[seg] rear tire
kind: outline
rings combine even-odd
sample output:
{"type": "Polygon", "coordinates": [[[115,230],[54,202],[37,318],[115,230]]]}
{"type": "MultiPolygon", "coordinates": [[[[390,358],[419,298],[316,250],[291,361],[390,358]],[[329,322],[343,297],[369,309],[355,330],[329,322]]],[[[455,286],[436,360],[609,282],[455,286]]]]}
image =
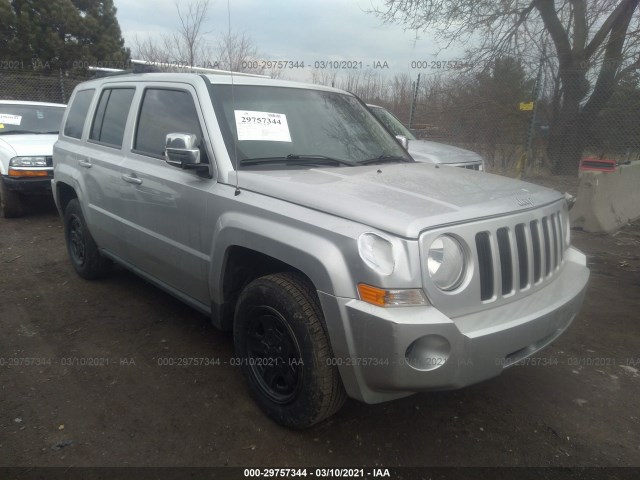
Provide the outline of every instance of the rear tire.
{"type": "Polygon", "coordinates": [[[100,278],[109,270],[110,266],[109,260],[100,255],[98,248],[90,233],[83,216],[79,203],[77,199],[72,199],[68,204],[64,212],[64,225],[65,237],[67,248],[71,262],[78,275],[89,280],[100,278]]]}
{"type": "Polygon", "coordinates": [[[336,366],[331,361],[333,357],[323,322],[323,316],[316,293],[312,286],[303,276],[293,273],[279,273],[258,278],[245,287],[239,298],[234,321],[234,340],[237,358],[236,362],[240,364],[252,396],[268,416],[280,424],[295,429],[307,428],[331,416],[341,408],[347,397],[336,366]]]}
{"type": "Polygon", "coordinates": [[[16,218],[22,216],[24,213],[24,206],[19,193],[8,189],[4,182],[0,177],[0,215],[4,218],[16,218]]]}

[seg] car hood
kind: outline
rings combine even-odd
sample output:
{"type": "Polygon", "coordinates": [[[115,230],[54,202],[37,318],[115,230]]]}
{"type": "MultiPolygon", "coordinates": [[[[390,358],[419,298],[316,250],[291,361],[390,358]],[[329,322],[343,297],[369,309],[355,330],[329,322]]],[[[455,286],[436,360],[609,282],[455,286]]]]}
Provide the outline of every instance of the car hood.
{"type": "Polygon", "coordinates": [[[10,148],[14,150],[16,156],[52,156],[53,146],[59,135],[55,134],[19,134],[9,135],[0,135],[0,141],[10,148]]]}
{"type": "Polygon", "coordinates": [[[450,164],[469,163],[482,162],[482,157],[475,152],[457,147],[436,142],[424,140],[409,140],[408,151],[416,161],[443,164],[450,164]]]}
{"type": "Polygon", "coordinates": [[[424,230],[447,224],[459,223],[526,210],[557,201],[563,198],[559,192],[505,177],[462,169],[445,168],[425,163],[404,163],[352,167],[284,170],[242,170],[239,185],[241,189],[249,190],[355,221],[406,238],[416,238],[424,230]]]}

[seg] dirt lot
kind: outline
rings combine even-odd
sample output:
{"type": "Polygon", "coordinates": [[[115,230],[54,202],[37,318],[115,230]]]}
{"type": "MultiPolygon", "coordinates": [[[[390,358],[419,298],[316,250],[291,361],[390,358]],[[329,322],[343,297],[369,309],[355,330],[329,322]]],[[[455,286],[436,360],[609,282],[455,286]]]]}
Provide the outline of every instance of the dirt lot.
{"type": "Polygon", "coordinates": [[[214,330],[206,318],[131,274],[118,268],[105,281],[87,282],[75,275],[67,259],[60,220],[50,203],[35,206],[29,216],[0,224],[0,466],[312,466],[623,466],[640,465],[640,224],[630,225],[614,236],[573,233],[573,242],[588,254],[592,275],[585,307],[568,332],[538,356],[549,359],[549,366],[515,366],[496,379],[460,391],[420,394],[387,404],[367,405],[350,400],[336,417],[305,432],[282,429],[266,418],[249,398],[238,368],[229,364],[233,352],[231,336],[214,330]],[[161,366],[163,359],[185,357],[220,358],[218,366],[161,366]],[[97,365],[79,365],[91,359],[97,365]]]}

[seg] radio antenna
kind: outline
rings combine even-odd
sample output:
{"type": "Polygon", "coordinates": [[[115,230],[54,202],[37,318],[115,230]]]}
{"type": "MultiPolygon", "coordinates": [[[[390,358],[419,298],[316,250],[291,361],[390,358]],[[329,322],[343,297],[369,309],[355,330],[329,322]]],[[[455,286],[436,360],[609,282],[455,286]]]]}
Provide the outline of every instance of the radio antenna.
{"type": "MultiPolygon", "coordinates": [[[[235,122],[235,108],[234,85],[233,66],[231,52],[231,43],[232,39],[231,28],[230,0],[227,0],[228,14],[228,28],[227,51],[229,59],[229,68],[231,79],[231,93],[233,122],[235,122]]],[[[236,126],[236,133],[233,139],[234,149],[234,156],[236,175],[236,182],[234,195],[238,196],[241,192],[239,188],[239,164],[237,152],[237,124],[236,126]]]]}

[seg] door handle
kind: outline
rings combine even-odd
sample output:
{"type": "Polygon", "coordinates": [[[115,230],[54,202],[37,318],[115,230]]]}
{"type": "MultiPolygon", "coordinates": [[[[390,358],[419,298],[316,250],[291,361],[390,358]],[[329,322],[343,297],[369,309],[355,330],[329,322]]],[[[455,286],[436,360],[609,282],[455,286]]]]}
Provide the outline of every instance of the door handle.
{"type": "Polygon", "coordinates": [[[137,176],[123,174],[121,177],[126,182],[138,185],[142,184],[142,180],[136,177],[137,176]]]}
{"type": "Polygon", "coordinates": [[[92,163],[90,161],[86,160],[79,160],[78,163],[81,166],[86,168],[90,168],[92,167],[92,163]]]}

